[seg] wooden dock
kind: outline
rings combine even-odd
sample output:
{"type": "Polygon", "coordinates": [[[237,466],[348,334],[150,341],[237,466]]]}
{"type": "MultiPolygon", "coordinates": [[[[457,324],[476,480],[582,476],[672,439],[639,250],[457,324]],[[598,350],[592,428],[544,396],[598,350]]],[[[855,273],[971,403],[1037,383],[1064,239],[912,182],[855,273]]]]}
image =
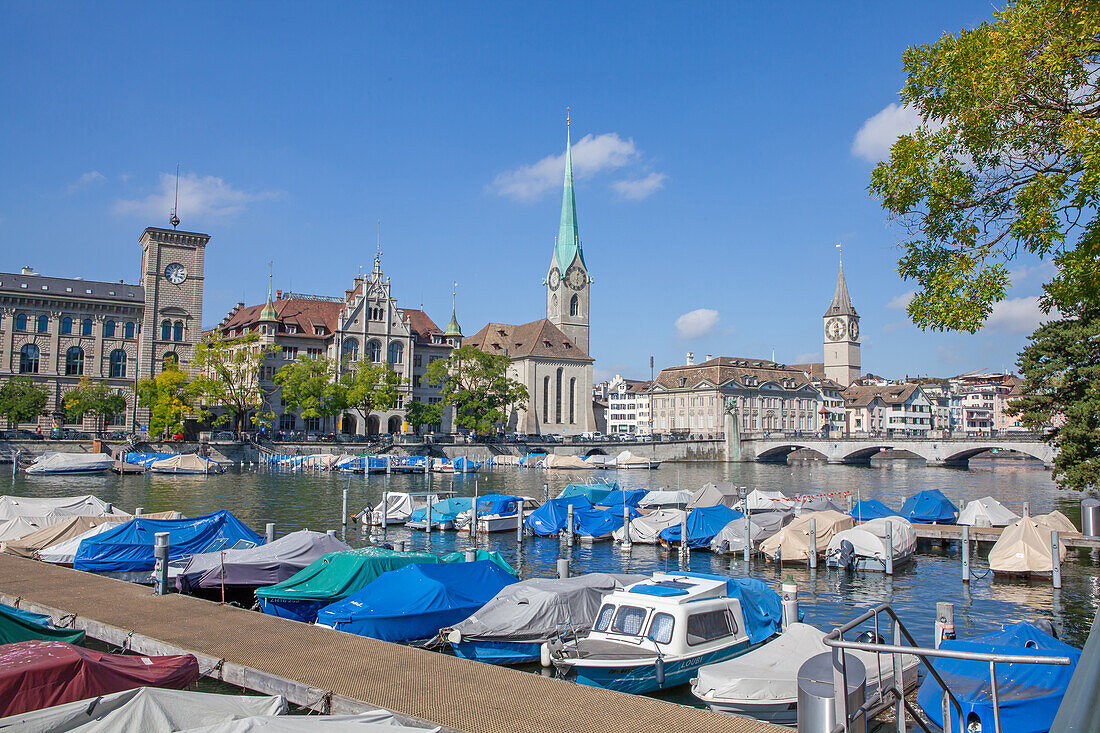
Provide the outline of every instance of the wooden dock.
{"type": "Polygon", "coordinates": [[[628,733],[651,730],[690,731],[694,733],[789,733],[789,729],[746,718],[721,715],[648,697],[620,693],[344,633],[177,594],[154,596],[151,588],[0,553],[0,602],[50,614],[59,625],[85,629],[91,637],[144,654],[194,653],[205,675],[266,694],[283,694],[292,703],[331,713],[347,713],[376,708],[391,710],[407,722],[424,722],[467,733],[628,733]]]}
{"type": "MultiPolygon", "coordinates": [[[[924,524],[912,524],[918,540],[961,541],[962,537],[962,527],[958,525],[924,524]]],[[[1086,538],[1079,534],[1059,533],[1059,540],[1069,549],[1100,549],[1100,539],[1086,538]]],[[[1000,538],[1003,528],[999,527],[969,527],[969,534],[971,542],[986,543],[994,543],[1000,538]]]]}

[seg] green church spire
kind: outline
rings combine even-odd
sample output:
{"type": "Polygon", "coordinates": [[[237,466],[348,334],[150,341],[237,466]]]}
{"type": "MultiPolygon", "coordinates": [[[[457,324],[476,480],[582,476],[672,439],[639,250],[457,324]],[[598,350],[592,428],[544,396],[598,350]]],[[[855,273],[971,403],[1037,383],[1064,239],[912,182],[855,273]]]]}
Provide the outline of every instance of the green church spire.
{"type": "MultiPolygon", "coordinates": [[[[456,317],[455,300],[455,292],[453,289],[452,296],[452,313],[450,321],[446,327],[444,335],[451,336],[462,336],[461,329],[456,317]]],[[[455,287],[457,287],[457,283],[455,283],[455,287]]]]}
{"type": "Polygon", "coordinates": [[[273,273],[270,271],[271,267],[271,263],[269,263],[269,287],[267,301],[259,316],[260,321],[277,321],[277,316],[272,299],[272,285],[273,273]]]}
{"type": "Polygon", "coordinates": [[[559,269],[563,274],[572,263],[575,257],[579,255],[583,265],[584,261],[577,224],[576,206],[571,156],[570,129],[570,120],[567,109],[567,145],[566,149],[564,183],[561,216],[559,231],[555,247],[555,259],[559,269]]]}

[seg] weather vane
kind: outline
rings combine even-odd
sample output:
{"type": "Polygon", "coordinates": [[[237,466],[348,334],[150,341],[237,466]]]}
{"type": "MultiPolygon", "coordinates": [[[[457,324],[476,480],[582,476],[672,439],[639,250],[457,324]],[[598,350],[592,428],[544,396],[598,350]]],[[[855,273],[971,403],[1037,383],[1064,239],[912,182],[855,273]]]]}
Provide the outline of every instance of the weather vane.
{"type": "Polygon", "coordinates": [[[567,127],[569,127],[571,122],[570,118],[570,114],[571,112],[570,107],[567,107],[567,127]]]}
{"type": "Polygon", "coordinates": [[[838,250],[838,257],[841,263],[842,263],[842,244],[838,242],[834,245],[838,250]]]}
{"type": "Polygon", "coordinates": [[[174,229],[180,224],[180,220],[177,214],[178,208],[178,195],[179,173],[180,166],[177,162],[177,167],[175,183],[175,196],[174,205],[171,212],[170,222],[174,229]]]}

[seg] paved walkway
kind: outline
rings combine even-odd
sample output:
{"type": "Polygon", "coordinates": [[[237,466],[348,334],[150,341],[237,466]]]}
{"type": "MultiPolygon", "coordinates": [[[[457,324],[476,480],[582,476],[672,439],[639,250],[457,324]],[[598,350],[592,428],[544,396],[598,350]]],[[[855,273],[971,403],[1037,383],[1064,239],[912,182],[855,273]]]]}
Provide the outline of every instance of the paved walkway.
{"type": "Polygon", "coordinates": [[[780,733],[791,730],[749,719],[720,715],[643,696],[628,695],[321,628],[182,595],[154,596],[149,588],[0,553],[0,592],[75,615],[80,619],[128,630],[182,648],[409,716],[468,733],[638,733],[646,731],[690,731],[694,733],[780,733]]]}

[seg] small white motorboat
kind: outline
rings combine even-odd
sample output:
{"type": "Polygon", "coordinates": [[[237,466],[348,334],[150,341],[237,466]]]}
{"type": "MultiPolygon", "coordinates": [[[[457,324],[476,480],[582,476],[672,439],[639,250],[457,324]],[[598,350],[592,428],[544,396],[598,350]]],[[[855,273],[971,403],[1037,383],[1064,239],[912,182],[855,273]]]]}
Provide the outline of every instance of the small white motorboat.
{"type": "Polygon", "coordinates": [[[195,454],[182,454],[173,456],[150,463],[147,469],[148,472],[162,474],[195,475],[217,474],[224,472],[224,468],[214,460],[195,454]]]}
{"type": "MultiPolygon", "coordinates": [[[[386,508],[385,524],[390,525],[400,525],[408,521],[414,509],[414,503],[411,495],[403,492],[387,492],[385,496],[386,508]]],[[[383,525],[383,512],[381,503],[376,507],[368,506],[350,518],[353,522],[379,526],[383,525]]]]}
{"type": "Polygon", "coordinates": [[[51,452],[42,455],[30,466],[25,470],[28,475],[80,474],[99,473],[111,469],[116,461],[110,456],[103,453],[83,454],[51,452]]]}
{"type": "Polygon", "coordinates": [[[909,560],[916,550],[916,533],[909,521],[901,517],[890,516],[870,520],[852,528],[840,531],[831,538],[825,552],[827,566],[851,570],[857,570],[885,572],[887,552],[886,537],[888,530],[890,534],[893,562],[895,567],[909,560]]]}
{"type": "Polygon", "coordinates": [[[957,524],[979,527],[1005,527],[1020,519],[1020,516],[1011,511],[1000,502],[993,498],[988,496],[968,502],[959,514],[957,524]]]}

